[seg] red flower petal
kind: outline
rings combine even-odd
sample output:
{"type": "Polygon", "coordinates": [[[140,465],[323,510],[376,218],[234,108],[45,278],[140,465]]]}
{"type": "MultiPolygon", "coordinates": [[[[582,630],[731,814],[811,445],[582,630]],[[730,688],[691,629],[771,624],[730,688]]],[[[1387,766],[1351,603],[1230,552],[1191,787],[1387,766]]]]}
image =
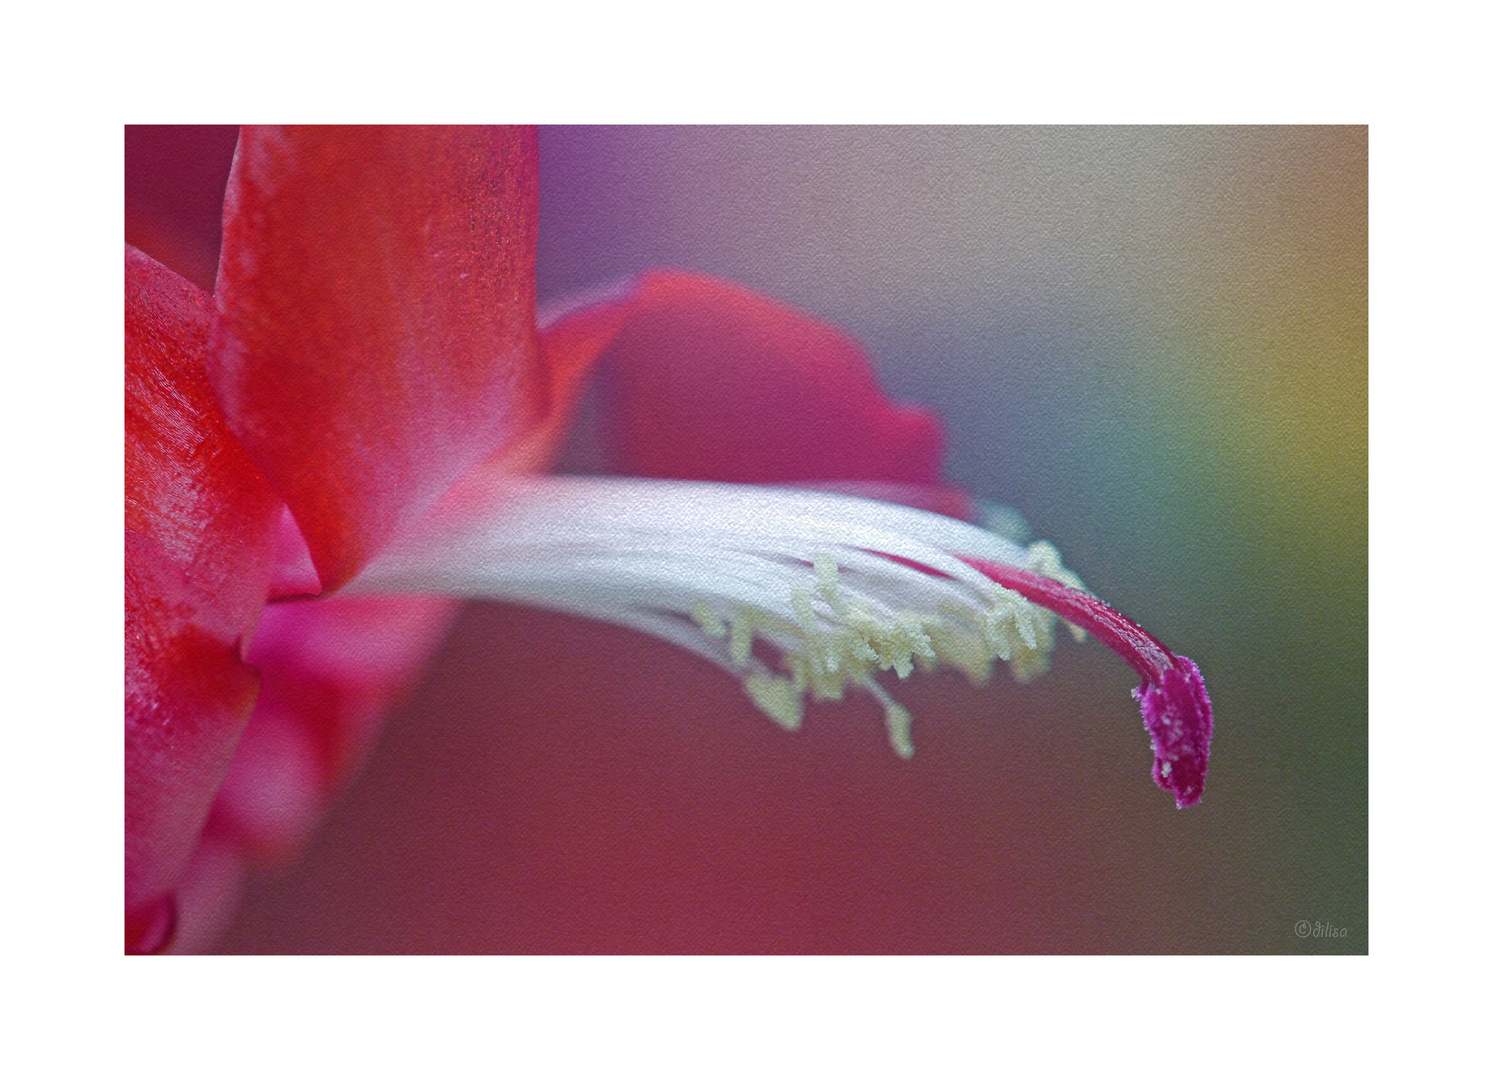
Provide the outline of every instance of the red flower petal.
{"type": "Polygon", "coordinates": [[[564,439],[577,400],[596,361],[635,312],[634,297],[629,293],[623,299],[598,302],[569,313],[546,326],[541,335],[542,368],[544,379],[544,406],[523,436],[481,465],[483,473],[531,473],[549,471],[564,439]]]}
{"type": "Polygon", "coordinates": [[[861,348],[841,332],[798,311],[725,282],[694,275],[668,272],[648,274],[639,283],[630,317],[608,353],[615,372],[614,419],[622,472],[635,475],[751,483],[825,480],[868,481],[938,486],[943,440],[938,420],[922,409],[895,405],[886,399],[861,348]]]}
{"type": "MultiPolygon", "coordinates": [[[[184,948],[205,946],[234,903],[246,862],[291,858],[315,826],[323,810],[357,768],[394,700],[413,683],[457,610],[457,602],[437,597],[333,597],[317,601],[271,604],[265,611],[248,657],[264,680],[258,701],[218,796],[190,879],[185,886],[180,914],[184,948]]],[[[627,317],[626,305],[600,305],[576,313],[544,334],[544,409],[519,439],[482,464],[482,472],[530,472],[549,467],[586,373],[627,317]]],[[[293,521],[282,520],[272,596],[316,591],[315,571],[297,560],[297,546],[303,543],[293,521]]]]}
{"type": "Polygon", "coordinates": [[[126,905],[131,947],[164,946],[163,915],[170,891],[185,866],[254,699],[256,680],[239,656],[239,642],[252,635],[267,587],[280,501],[224,425],[207,384],[204,365],[211,297],[138,251],[126,249],[126,369],[125,614],[126,688],[126,905]]]}
{"type": "Polygon", "coordinates": [[[534,315],[534,255],[537,203],[535,139],[532,132],[499,129],[374,127],[350,129],[244,129],[228,185],[210,372],[230,426],[295,513],[325,587],[332,590],[347,581],[400,525],[425,509],[462,471],[520,435],[543,406],[534,315]]]}

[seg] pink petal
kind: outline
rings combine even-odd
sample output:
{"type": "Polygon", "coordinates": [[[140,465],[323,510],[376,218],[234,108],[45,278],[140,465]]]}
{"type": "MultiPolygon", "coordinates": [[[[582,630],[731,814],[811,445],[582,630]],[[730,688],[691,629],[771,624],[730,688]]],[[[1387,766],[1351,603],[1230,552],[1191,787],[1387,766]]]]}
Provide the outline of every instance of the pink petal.
{"type": "Polygon", "coordinates": [[[428,656],[440,642],[458,606],[454,601],[433,597],[334,597],[326,599],[275,603],[266,608],[248,658],[263,678],[259,699],[215,805],[210,832],[221,841],[229,840],[260,859],[284,859],[306,839],[326,804],[359,765],[371,745],[384,713],[418,676],[428,656]]]}
{"type": "Polygon", "coordinates": [[[424,510],[462,471],[523,434],[544,405],[534,313],[534,253],[537,201],[534,133],[509,129],[367,127],[348,129],[243,129],[228,188],[209,373],[231,427],[295,514],[325,588],[346,582],[400,525],[424,510]]]}
{"type": "Polygon", "coordinates": [[[161,947],[170,892],[186,864],[254,699],[257,680],[239,656],[239,644],[253,633],[267,586],[280,502],[218,415],[203,369],[211,297],[142,253],[127,248],[125,270],[126,414],[125,577],[126,731],[126,893],[128,946],[161,947]]]}
{"type": "Polygon", "coordinates": [[[641,278],[625,325],[607,354],[617,374],[613,416],[622,472],[637,475],[750,483],[824,480],[873,481],[938,487],[943,438],[937,419],[926,410],[890,403],[880,389],[863,350],[842,332],[799,311],[725,282],[685,273],[659,272],[641,278]]]}

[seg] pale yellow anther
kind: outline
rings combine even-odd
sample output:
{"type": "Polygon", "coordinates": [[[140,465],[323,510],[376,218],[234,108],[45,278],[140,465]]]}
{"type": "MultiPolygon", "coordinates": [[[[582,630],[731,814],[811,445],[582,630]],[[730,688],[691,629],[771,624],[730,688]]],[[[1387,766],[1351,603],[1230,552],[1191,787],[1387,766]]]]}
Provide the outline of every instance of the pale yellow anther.
{"type": "Polygon", "coordinates": [[[726,638],[729,629],[712,607],[703,600],[699,600],[693,606],[691,612],[694,619],[704,633],[715,638],[726,638]]]}
{"type": "Polygon", "coordinates": [[[798,731],[802,725],[803,707],[802,692],[796,689],[792,680],[774,677],[755,671],[745,679],[745,688],[756,705],[779,725],[790,731],[798,731]]]}
{"type": "MultiPolygon", "coordinates": [[[[925,610],[886,610],[885,594],[867,592],[867,600],[857,599],[858,577],[842,580],[840,567],[832,556],[813,554],[814,586],[790,586],[786,598],[791,616],[779,608],[747,606],[724,612],[701,599],[690,611],[703,633],[726,641],[731,664],[743,671],[744,688],[757,706],[783,728],[794,731],[802,726],[805,694],[817,700],[840,700],[849,685],[861,685],[882,701],[889,741],[898,756],[912,755],[911,713],[888,696],[876,681],[878,671],[891,671],[905,679],[919,666],[933,669],[943,662],[956,668],[975,684],[988,680],[995,659],[1006,660],[1015,679],[1026,682],[1046,670],[1058,618],[1015,592],[993,583],[964,601],[942,599],[925,610]],[[781,655],[782,675],[764,670],[752,651],[757,634],[781,655]]],[[[1039,542],[1028,549],[1027,568],[1081,589],[1081,582],[1063,567],[1053,546],[1039,542]]]]}
{"type": "Polygon", "coordinates": [[[934,658],[926,662],[930,669],[936,668],[939,663],[946,663],[958,670],[973,684],[980,685],[988,681],[991,673],[994,654],[986,640],[950,622],[929,628],[928,633],[934,649],[934,658]]]}
{"type": "Polygon", "coordinates": [[[813,609],[811,595],[807,589],[797,588],[791,591],[791,601],[800,627],[805,634],[812,636],[818,633],[818,619],[813,609]]]}
{"type": "Polygon", "coordinates": [[[729,651],[732,662],[738,667],[745,666],[751,656],[753,631],[750,621],[744,613],[738,613],[730,627],[729,651]]]}
{"type": "Polygon", "coordinates": [[[911,757],[914,751],[911,735],[912,717],[909,711],[899,703],[893,701],[886,705],[884,718],[890,742],[896,754],[905,760],[911,757]]]}
{"type": "Polygon", "coordinates": [[[1022,647],[1014,651],[1009,663],[1012,675],[1019,682],[1026,684],[1047,671],[1049,663],[1048,655],[1044,652],[1022,647]]]}
{"type": "Polygon", "coordinates": [[[1027,550],[1028,556],[1025,569],[1056,580],[1073,588],[1087,591],[1079,578],[1062,564],[1060,553],[1052,544],[1046,541],[1037,541],[1029,546],[1027,550]]]}
{"type": "Polygon", "coordinates": [[[1022,644],[1028,649],[1034,649],[1038,647],[1037,622],[1033,605],[1027,603],[1015,607],[1014,614],[1015,628],[1022,644]]]}
{"type": "Polygon", "coordinates": [[[790,655],[784,659],[790,672],[792,687],[796,693],[801,693],[808,687],[808,682],[803,661],[799,656],[790,655]]]}
{"type": "Polygon", "coordinates": [[[986,612],[981,622],[981,631],[984,640],[991,650],[994,656],[1004,661],[1010,661],[1015,640],[1015,613],[1011,602],[1002,600],[997,606],[986,612]]]}
{"type": "Polygon", "coordinates": [[[817,590],[836,616],[843,617],[847,616],[850,610],[839,592],[839,569],[837,563],[828,555],[814,555],[813,562],[817,580],[817,590]]]}
{"type": "Polygon", "coordinates": [[[806,672],[808,690],[812,692],[816,700],[839,700],[843,698],[846,681],[846,674],[843,669],[828,671],[821,669],[816,670],[811,666],[806,672]]]}
{"type": "Polygon", "coordinates": [[[916,655],[931,660],[935,655],[931,641],[926,632],[923,619],[915,616],[905,616],[898,619],[896,625],[898,647],[905,648],[909,658],[916,655]]]}

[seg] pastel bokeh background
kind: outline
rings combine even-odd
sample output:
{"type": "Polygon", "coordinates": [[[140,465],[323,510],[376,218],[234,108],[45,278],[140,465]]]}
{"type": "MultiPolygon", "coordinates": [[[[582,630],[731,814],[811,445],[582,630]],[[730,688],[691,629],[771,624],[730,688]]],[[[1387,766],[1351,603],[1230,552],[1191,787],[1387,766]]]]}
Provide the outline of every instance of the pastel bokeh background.
{"type": "MultiPolygon", "coordinates": [[[[294,868],[256,880],[221,948],[226,951],[883,951],[1360,952],[1367,951],[1367,129],[1359,128],[846,129],[562,128],[542,133],[540,301],[561,299],[662,264],[709,272],[766,292],[840,325],[866,344],[891,395],[933,407],[948,425],[948,476],[976,494],[1016,506],[1095,591],[1201,665],[1216,707],[1215,755],[1203,804],[1180,814],[1149,779],[1149,747],[1130,693],[1132,673],[1097,645],[1063,642],[1043,680],[970,688],[956,675],[917,677],[896,690],[915,715],[916,757],[904,765],[887,750],[877,708],[868,698],[810,708],[804,733],[778,732],[722,673],[653,641],[566,617],[472,604],[415,694],[394,716],[364,771],[294,868]],[[1301,919],[1347,931],[1335,939],[1296,935],[1301,919]]],[[[605,464],[604,393],[568,458],[573,469],[605,464]]]]}

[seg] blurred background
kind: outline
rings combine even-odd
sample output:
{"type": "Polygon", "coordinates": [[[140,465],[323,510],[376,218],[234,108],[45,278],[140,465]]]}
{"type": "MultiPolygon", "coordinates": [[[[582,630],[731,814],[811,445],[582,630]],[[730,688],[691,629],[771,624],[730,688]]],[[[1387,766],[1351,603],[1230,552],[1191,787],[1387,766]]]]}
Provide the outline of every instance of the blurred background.
{"type": "MultiPolygon", "coordinates": [[[[1204,802],[1183,813],[1149,779],[1150,753],[1125,666],[1096,644],[1061,641],[1050,674],[1025,687],[1002,675],[978,689],[953,674],[916,677],[896,689],[915,717],[916,757],[904,764],[887,749],[878,706],[865,697],[809,708],[803,733],[778,731],[719,670],[649,639],[574,619],[497,605],[469,605],[415,694],[395,713],[366,767],[295,867],[257,877],[220,948],[228,952],[1366,952],[1367,940],[1367,130],[1363,128],[609,128],[556,128],[541,133],[540,304],[666,265],[713,273],[767,293],[842,326],[866,346],[891,397],[931,406],[948,426],[947,476],[974,494],[1014,505],[1098,594],[1201,665],[1216,709],[1213,761],[1204,802]],[[1298,936],[1301,920],[1346,931],[1337,937],[1298,936]]],[[[604,459],[604,430],[581,429],[567,462],[584,471],[604,459]]]]}

